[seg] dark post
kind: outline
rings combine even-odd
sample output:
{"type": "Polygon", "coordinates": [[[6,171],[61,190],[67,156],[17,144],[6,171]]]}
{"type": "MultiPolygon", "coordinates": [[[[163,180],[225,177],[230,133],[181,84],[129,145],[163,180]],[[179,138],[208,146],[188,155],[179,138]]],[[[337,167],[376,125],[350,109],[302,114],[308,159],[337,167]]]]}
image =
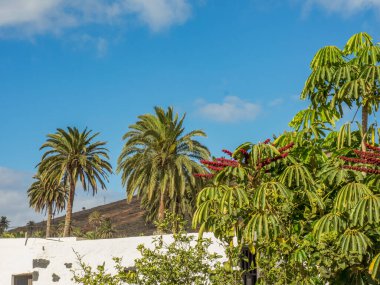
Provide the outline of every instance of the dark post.
{"type": "Polygon", "coordinates": [[[255,261],[255,255],[251,253],[251,252],[248,247],[244,247],[242,250],[242,254],[241,263],[240,265],[243,272],[243,284],[246,285],[255,285],[257,280],[257,271],[255,261]]]}

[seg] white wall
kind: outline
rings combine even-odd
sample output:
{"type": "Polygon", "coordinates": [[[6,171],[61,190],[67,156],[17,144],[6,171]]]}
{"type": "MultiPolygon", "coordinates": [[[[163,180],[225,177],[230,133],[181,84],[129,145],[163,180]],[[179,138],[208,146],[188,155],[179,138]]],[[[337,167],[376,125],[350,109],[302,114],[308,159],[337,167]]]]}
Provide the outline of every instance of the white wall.
{"type": "MultiPolygon", "coordinates": [[[[133,266],[135,259],[141,257],[136,248],[139,244],[143,244],[148,247],[152,247],[152,240],[153,236],[142,236],[140,237],[135,237],[115,239],[93,240],[76,240],[76,238],[48,239],[50,240],[30,238],[25,245],[25,239],[0,239],[0,285],[11,285],[12,275],[18,274],[38,272],[38,281],[33,281],[33,285],[44,285],[55,284],[68,285],[75,284],[71,281],[72,275],[70,269],[66,268],[65,263],[71,263],[74,270],[78,268],[78,263],[74,251],[79,253],[83,257],[83,261],[94,267],[105,262],[109,272],[112,272],[113,264],[112,257],[123,257],[122,264],[127,267],[133,266]],[[44,259],[50,262],[46,268],[33,268],[33,259],[44,259]],[[53,274],[57,274],[60,278],[58,282],[53,282],[53,274]]],[[[212,239],[213,243],[210,247],[210,252],[215,252],[223,256],[223,249],[218,243],[212,234],[207,233],[203,237],[212,239]]],[[[164,235],[165,242],[170,242],[173,238],[169,235],[164,235]]]]}

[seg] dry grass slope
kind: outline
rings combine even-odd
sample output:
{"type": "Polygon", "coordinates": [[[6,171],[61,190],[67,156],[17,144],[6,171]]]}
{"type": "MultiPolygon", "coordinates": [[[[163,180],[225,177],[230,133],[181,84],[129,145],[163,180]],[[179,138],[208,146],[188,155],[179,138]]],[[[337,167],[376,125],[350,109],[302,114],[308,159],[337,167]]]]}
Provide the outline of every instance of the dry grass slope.
{"type": "MultiPolygon", "coordinates": [[[[155,230],[153,223],[146,223],[144,215],[145,211],[140,208],[140,202],[136,197],[128,204],[125,199],[118,201],[73,213],[73,227],[79,227],[83,233],[92,229],[88,223],[88,218],[91,213],[98,210],[105,218],[110,218],[114,227],[117,231],[116,236],[120,237],[129,236],[152,235],[155,230]]],[[[64,216],[63,216],[54,219],[54,226],[64,222],[64,216]]],[[[18,232],[22,231],[24,232],[28,230],[26,226],[18,228],[14,228],[11,232],[18,232]]],[[[45,222],[36,223],[36,230],[39,228],[45,228],[45,222]]]]}

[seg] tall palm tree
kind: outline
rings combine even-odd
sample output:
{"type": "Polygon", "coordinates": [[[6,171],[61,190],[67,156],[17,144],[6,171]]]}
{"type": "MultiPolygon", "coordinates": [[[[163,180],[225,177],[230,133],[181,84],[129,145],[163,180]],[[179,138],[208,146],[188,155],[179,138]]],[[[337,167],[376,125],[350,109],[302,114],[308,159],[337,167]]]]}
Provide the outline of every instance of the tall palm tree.
{"type": "Polygon", "coordinates": [[[193,139],[196,136],[206,136],[202,130],[195,130],[185,134],[183,124],[186,115],[179,117],[170,106],[166,111],[159,107],[155,107],[155,114],[146,114],[139,116],[138,122],[130,126],[128,132],[122,137],[126,141],[118,160],[117,172],[122,172],[122,184],[126,189],[128,202],[136,195],[142,197],[143,207],[147,210],[149,219],[157,218],[163,221],[165,209],[178,214],[192,214],[192,209],[187,205],[192,204],[199,189],[199,180],[193,177],[193,173],[204,173],[205,169],[197,161],[209,158],[209,150],[199,142],[193,139]]]}
{"type": "Polygon", "coordinates": [[[65,209],[67,198],[67,190],[62,182],[58,184],[54,183],[53,184],[49,183],[45,180],[41,174],[35,176],[36,181],[32,183],[27,192],[29,199],[29,203],[30,207],[34,208],[38,212],[47,212],[46,233],[46,238],[50,237],[51,229],[51,223],[53,214],[63,211],[65,209]]]}
{"type": "Polygon", "coordinates": [[[6,230],[8,229],[10,222],[6,216],[1,216],[0,219],[0,234],[1,234],[6,230]]]}
{"type": "Polygon", "coordinates": [[[47,135],[48,138],[41,148],[47,150],[43,155],[42,160],[39,166],[40,172],[47,173],[49,181],[61,181],[69,187],[64,230],[64,237],[69,236],[72,219],[72,210],[77,182],[79,181],[85,191],[92,191],[94,196],[97,192],[99,183],[102,189],[106,189],[105,181],[108,181],[108,177],[112,172],[112,168],[109,162],[108,150],[105,148],[106,142],[93,140],[100,134],[85,129],[81,132],[76,128],[67,127],[67,130],[57,129],[56,133],[47,135]]]}
{"type": "Polygon", "coordinates": [[[31,221],[27,222],[26,226],[30,235],[31,236],[32,236],[34,229],[36,226],[34,221],[30,220],[31,221]]]}

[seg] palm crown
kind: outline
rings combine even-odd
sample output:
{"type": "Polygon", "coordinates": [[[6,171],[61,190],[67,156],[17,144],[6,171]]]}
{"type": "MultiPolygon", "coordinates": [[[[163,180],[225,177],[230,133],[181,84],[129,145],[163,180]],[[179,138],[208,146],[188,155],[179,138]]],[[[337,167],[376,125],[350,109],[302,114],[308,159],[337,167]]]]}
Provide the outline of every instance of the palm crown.
{"type": "Polygon", "coordinates": [[[185,135],[183,124],[185,116],[180,117],[169,107],[167,111],[155,106],[155,114],[147,114],[139,116],[139,120],[136,124],[129,126],[130,130],[123,137],[126,142],[119,158],[117,171],[122,173],[122,182],[126,189],[129,201],[135,195],[141,196],[144,205],[148,212],[148,218],[156,217],[158,211],[158,218],[162,220],[164,210],[169,208],[172,212],[183,214],[190,211],[188,205],[193,202],[197,191],[199,182],[193,176],[194,172],[201,173],[205,172],[204,168],[196,161],[208,158],[209,152],[207,148],[192,138],[196,136],[206,136],[202,130],[195,130],[185,135]]]}

